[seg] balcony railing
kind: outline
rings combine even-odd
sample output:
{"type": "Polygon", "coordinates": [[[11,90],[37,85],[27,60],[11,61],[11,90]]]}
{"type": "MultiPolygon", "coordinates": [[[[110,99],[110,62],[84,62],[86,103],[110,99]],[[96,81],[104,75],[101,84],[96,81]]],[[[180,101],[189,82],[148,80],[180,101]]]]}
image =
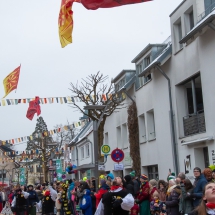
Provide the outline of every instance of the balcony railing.
{"type": "Polygon", "coordinates": [[[195,114],[191,114],[187,116],[183,117],[184,131],[184,135],[187,136],[188,136],[204,132],[206,132],[205,119],[204,110],[200,110],[202,111],[199,111],[195,114]]]}
{"type": "Polygon", "coordinates": [[[215,3],[212,3],[205,11],[198,16],[197,21],[198,22],[199,22],[203,19],[215,9],[215,3]]]}

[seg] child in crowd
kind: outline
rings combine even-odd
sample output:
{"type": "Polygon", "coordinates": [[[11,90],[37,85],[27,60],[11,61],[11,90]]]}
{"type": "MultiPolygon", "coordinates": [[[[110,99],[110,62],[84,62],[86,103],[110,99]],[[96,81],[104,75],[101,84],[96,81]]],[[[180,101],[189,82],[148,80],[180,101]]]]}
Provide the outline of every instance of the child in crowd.
{"type": "Polygon", "coordinates": [[[156,190],[153,194],[153,199],[155,199],[151,201],[150,206],[150,210],[152,215],[166,215],[165,205],[159,200],[159,195],[157,191],[156,190]]]}

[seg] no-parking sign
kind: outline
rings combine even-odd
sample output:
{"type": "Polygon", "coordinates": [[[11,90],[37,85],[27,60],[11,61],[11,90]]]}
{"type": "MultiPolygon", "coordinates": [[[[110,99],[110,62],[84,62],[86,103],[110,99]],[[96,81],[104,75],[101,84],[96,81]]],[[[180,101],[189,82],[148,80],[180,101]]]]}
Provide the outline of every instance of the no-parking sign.
{"type": "Polygon", "coordinates": [[[118,162],[118,163],[122,161],[124,158],[124,152],[120,149],[116,148],[118,149],[114,149],[111,154],[111,157],[114,162],[118,162]]]}

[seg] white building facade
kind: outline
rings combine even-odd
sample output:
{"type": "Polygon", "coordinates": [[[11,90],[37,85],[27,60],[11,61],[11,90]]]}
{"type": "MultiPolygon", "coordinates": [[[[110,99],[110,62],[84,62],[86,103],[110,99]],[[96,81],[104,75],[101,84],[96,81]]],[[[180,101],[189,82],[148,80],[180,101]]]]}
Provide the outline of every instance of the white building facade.
{"type": "MultiPolygon", "coordinates": [[[[215,66],[215,9],[215,0],[184,0],[170,15],[170,20],[171,36],[164,42],[157,44],[148,44],[132,61],[135,66],[135,70],[123,70],[111,81],[114,83],[116,91],[126,90],[128,94],[119,107],[111,116],[106,119],[104,131],[104,143],[110,146],[111,150],[118,148],[124,150],[125,158],[121,163],[124,167],[123,170],[115,170],[115,164],[109,156],[105,165],[105,171],[114,173],[115,176],[119,175],[123,176],[132,172],[132,161],[130,157],[129,135],[127,122],[128,118],[127,110],[130,104],[135,100],[138,113],[140,153],[141,157],[141,173],[147,174],[150,179],[166,179],[169,169],[173,172],[185,172],[188,178],[193,179],[193,169],[196,165],[202,169],[208,166],[215,163],[215,120],[214,109],[215,105],[214,86],[215,74],[214,70],[215,66]]],[[[72,149],[72,162],[77,165],[80,172],[79,179],[84,175],[80,174],[92,171],[89,175],[93,176],[94,157],[93,154],[93,138],[92,125],[88,124],[80,133],[71,145],[72,149]]]]}
{"type": "MultiPolygon", "coordinates": [[[[166,179],[169,169],[173,172],[185,172],[190,179],[193,179],[192,169],[197,166],[202,169],[214,163],[213,157],[215,148],[214,138],[215,124],[215,118],[213,112],[213,108],[215,105],[215,98],[213,94],[215,60],[214,62],[215,50],[215,16],[215,12],[212,10],[215,6],[215,1],[201,0],[184,0],[173,12],[170,16],[171,37],[161,44],[150,44],[143,49],[132,61],[135,65],[136,69],[136,82],[126,88],[127,92],[136,103],[138,111],[139,133],[139,138],[141,158],[141,172],[149,175],[149,178],[158,178],[166,179]],[[171,119],[170,102],[172,103],[173,115],[173,120],[171,119]],[[171,121],[175,129],[173,134],[171,121]],[[171,102],[168,96],[171,91],[171,102]],[[171,88],[168,85],[168,78],[170,82],[171,88]]],[[[123,150],[126,156],[123,174],[121,171],[114,171],[114,163],[109,157],[106,166],[106,170],[113,172],[117,175],[128,174],[131,170],[131,161],[129,157],[129,148],[127,124],[127,106],[133,101],[127,97],[123,103],[122,109],[118,110],[108,118],[105,125],[104,138],[104,143],[109,144],[112,150],[117,147],[123,150]]],[[[119,84],[123,83],[126,73],[121,72],[113,80],[117,90],[120,90],[119,84]]]]}

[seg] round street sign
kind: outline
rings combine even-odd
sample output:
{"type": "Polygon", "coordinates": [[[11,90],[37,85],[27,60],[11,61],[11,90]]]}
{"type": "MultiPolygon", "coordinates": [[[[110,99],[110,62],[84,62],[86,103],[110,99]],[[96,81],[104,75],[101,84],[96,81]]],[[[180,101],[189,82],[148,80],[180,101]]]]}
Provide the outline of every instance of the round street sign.
{"type": "Polygon", "coordinates": [[[124,158],[124,152],[120,149],[116,148],[118,149],[113,150],[111,154],[111,157],[114,162],[121,162],[124,158]]]}
{"type": "Polygon", "coordinates": [[[101,149],[102,153],[107,154],[111,153],[110,152],[110,146],[108,145],[102,145],[101,149]]]}

